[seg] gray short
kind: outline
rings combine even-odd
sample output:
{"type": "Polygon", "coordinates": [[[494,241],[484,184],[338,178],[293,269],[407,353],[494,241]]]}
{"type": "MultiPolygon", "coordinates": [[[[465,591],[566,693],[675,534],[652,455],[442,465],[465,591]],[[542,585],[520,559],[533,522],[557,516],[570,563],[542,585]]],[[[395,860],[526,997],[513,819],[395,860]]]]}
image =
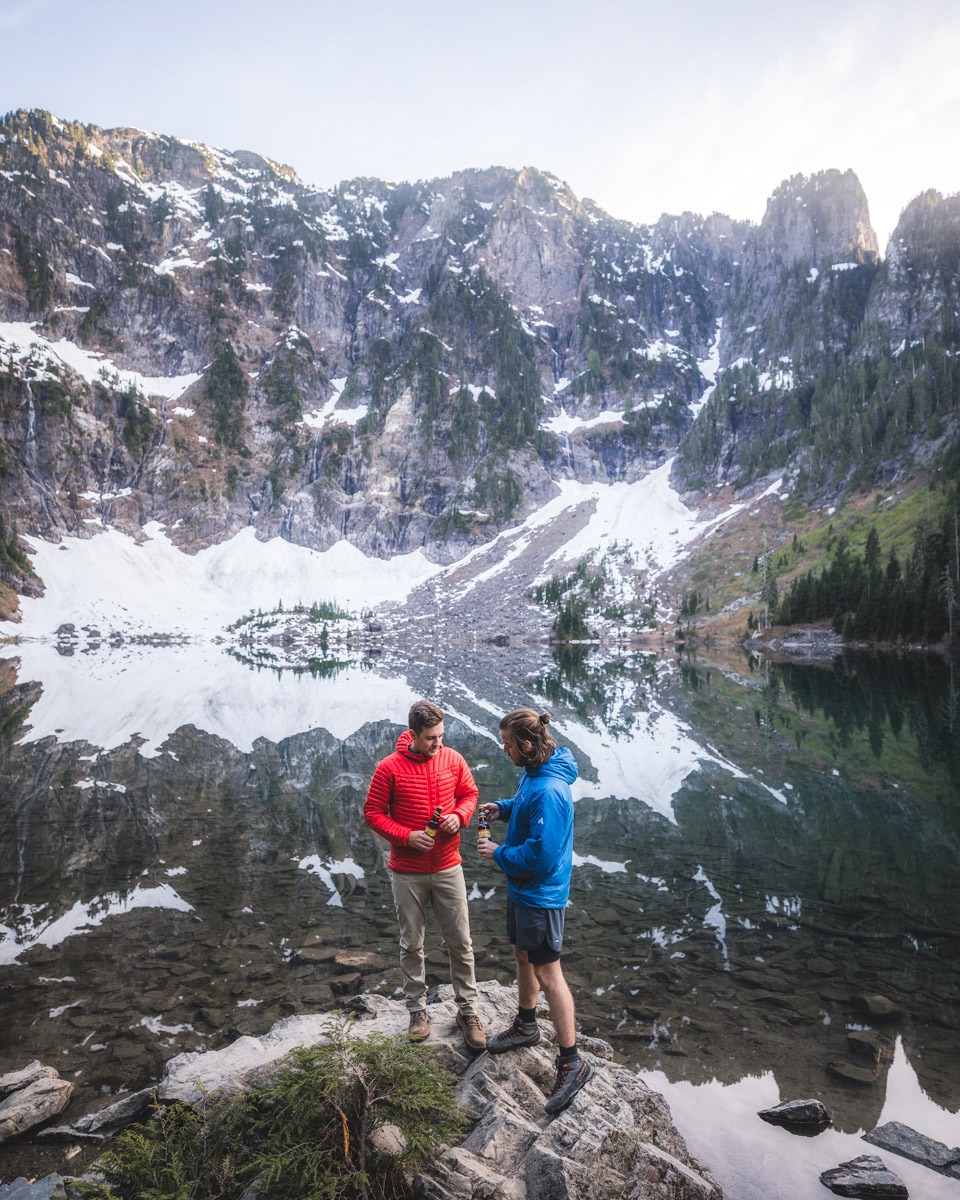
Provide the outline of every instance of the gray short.
{"type": "Polygon", "coordinates": [[[559,961],[562,946],[564,929],[564,909],[533,908],[517,905],[508,897],[506,909],[507,932],[511,942],[520,950],[525,951],[530,964],[541,965],[559,961]]]}

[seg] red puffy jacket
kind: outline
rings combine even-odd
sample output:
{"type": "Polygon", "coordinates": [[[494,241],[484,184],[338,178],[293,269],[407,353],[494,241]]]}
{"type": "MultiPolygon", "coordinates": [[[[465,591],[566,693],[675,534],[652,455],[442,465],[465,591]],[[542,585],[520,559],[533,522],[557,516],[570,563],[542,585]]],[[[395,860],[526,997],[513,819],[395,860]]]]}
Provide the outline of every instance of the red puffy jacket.
{"type": "Polygon", "coordinates": [[[457,813],[462,828],[468,825],[476,807],[478,790],[466,762],[458,752],[444,746],[430,759],[409,748],[414,735],[407,729],[397,740],[395,752],[380,762],[375,770],[364,806],[364,817],[369,827],[391,843],[389,867],[398,872],[431,873],[461,864],[458,834],[448,835],[439,830],[430,853],[413,850],[406,845],[411,831],[423,829],[439,803],[443,816],[457,813]]]}

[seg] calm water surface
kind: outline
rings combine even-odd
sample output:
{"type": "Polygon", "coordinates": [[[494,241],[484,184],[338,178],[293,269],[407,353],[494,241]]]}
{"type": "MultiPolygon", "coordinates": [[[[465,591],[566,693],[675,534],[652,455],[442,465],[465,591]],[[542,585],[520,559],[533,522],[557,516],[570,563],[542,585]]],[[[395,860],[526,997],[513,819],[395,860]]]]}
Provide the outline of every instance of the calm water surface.
{"type": "MultiPolygon", "coordinates": [[[[426,693],[447,710],[447,742],[466,755],[485,801],[513,794],[517,772],[499,751],[497,717],[519,703],[547,707],[578,762],[574,876],[565,965],[584,1030],[605,1038],[666,1097],[693,1153],[710,1166],[734,1200],[824,1196],[818,1172],[871,1149],[859,1135],[888,1119],[902,1120],[950,1145],[960,1144],[960,902],[960,707],[950,665],[934,658],[847,656],[830,665],[764,664],[736,654],[721,662],[577,648],[561,656],[523,647],[442,648],[320,664],[311,672],[256,670],[209,647],[76,651],[6,646],[0,677],[0,1072],[40,1057],[78,1084],[67,1121],[116,1092],[155,1080],[175,1052],[218,1047],[294,1012],[323,1010],[357,991],[397,989],[396,932],[383,849],[361,820],[367,781],[378,759],[391,749],[412,700],[426,693]],[[847,1043],[848,1034],[871,1025],[859,998],[878,993],[904,1015],[877,1027],[885,1037],[874,1083],[853,1085],[830,1074],[828,1063],[870,1066],[847,1043]],[[759,1122],[757,1108],[805,1096],[821,1098],[835,1127],[813,1140],[759,1122]],[[346,948],[367,952],[360,967],[341,968],[333,955],[346,948]]],[[[501,875],[464,845],[479,977],[512,982],[501,875]]],[[[63,1167],[63,1150],[22,1144],[0,1157],[0,1179],[63,1167]]],[[[886,1155],[916,1196],[960,1197],[960,1184],[886,1155]]],[[[445,956],[435,936],[428,955],[434,982],[446,981],[445,956]]]]}

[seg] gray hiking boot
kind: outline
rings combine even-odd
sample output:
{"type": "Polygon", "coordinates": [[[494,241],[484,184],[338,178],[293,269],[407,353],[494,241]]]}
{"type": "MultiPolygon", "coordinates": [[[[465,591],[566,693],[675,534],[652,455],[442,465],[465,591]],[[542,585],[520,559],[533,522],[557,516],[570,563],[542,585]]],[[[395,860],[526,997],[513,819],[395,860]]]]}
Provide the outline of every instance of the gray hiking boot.
{"type": "Polygon", "coordinates": [[[515,1018],[514,1023],[507,1029],[487,1039],[486,1048],[490,1053],[497,1054],[513,1049],[537,1044],[540,1040],[540,1032],[538,1024],[534,1022],[528,1024],[521,1022],[519,1018],[515,1018]]]}
{"type": "Polygon", "coordinates": [[[550,1115],[555,1115],[567,1107],[575,1096],[594,1075],[594,1067],[579,1056],[568,1062],[561,1062],[559,1055],[555,1061],[557,1072],[554,1088],[545,1105],[545,1111],[550,1115]]]}

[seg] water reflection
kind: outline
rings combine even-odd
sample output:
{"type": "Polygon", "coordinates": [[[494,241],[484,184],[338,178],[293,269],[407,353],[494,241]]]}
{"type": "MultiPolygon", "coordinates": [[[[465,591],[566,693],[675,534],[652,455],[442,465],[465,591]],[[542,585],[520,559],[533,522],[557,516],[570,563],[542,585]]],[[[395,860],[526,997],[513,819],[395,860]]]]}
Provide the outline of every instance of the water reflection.
{"type": "MultiPolygon", "coordinates": [[[[762,1122],[755,1114],[790,1097],[783,1096],[773,1072],[745,1076],[727,1085],[715,1079],[696,1084],[671,1078],[662,1071],[642,1072],[646,1083],[666,1097],[679,1130],[724,1184],[725,1196],[739,1200],[819,1200],[828,1194],[818,1180],[821,1172],[860,1155],[877,1151],[862,1140],[863,1129],[843,1132],[830,1128],[810,1139],[762,1122]],[[745,1133],[749,1142],[745,1152],[745,1133]]],[[[898,1040],[888,1079],[888,1099],[878,1123],[899,1120],[951,1146],[956,1141],[958,1121],[930,1101],[923,1091],[898,1040]]],[[[935,1200],[948,1200],[956,1195],[956,1183],[894,1154],[882,1153],[886,1164],[905,1181],[910,1195],[935,1200]]]]}
{"type": "MultiPolygon", "coordinates": [[[[173,1053],[263,1031],[282,1015],[328,1007],[361,988],[396,989],[396,930],[382,846],[364,826],[361,811],[368,779],[414,697],[429,694],[448,711],[448,738],[472,763],[485,801],[512,794],[515,776],[496,739],[498,715],[520,703],[546,704],[581,766],[567,968],[584,1027],[610,1040],[622,1058],[695,1096],[697,1113],[755,1077],[778,1099],[819,1095],[833,1113],[839,1136],[871,1128],[908,1092],[898,1054],[939,1113],[960,1108],[956,875],[960,830],[954,727],[956,703],[949,667],[935,659],[848,657],[831,668],[758,663],[740,656],[709,662],[575,648],[554,658],[538,649],[481,647],[465,658],[439,645],[294,674],[250,669],[211,646],[169,648],[138,656],[58,656],[54,647],[18,647],[19,669],[0,664],[0,898],[0,1021],[4,1069],[39,1056],[82,1084],[71,1116],[109,1089],[146,1082],[173,1053]],[[860,997],[886,995],[905,1015],[879,1029],[876,1062],[847,1037],[869,1022],[860,997]],[[875,1073],[875,1083],[854,1087],[826,1069],[845,1060],[875,1073]],[[340,964],[336,952],[353,946],[369,953],[340,964]]],[[[504,936],[500,876],[466,849],[466,870],[479,974],[511,981],[511,956],[504,936]]],[[[446,979],[444,952],[433,942],[427,962],[434,982],[446,979]]],[[[773,1135],[744,1124],[749,1146],[773,1135]]]]}

